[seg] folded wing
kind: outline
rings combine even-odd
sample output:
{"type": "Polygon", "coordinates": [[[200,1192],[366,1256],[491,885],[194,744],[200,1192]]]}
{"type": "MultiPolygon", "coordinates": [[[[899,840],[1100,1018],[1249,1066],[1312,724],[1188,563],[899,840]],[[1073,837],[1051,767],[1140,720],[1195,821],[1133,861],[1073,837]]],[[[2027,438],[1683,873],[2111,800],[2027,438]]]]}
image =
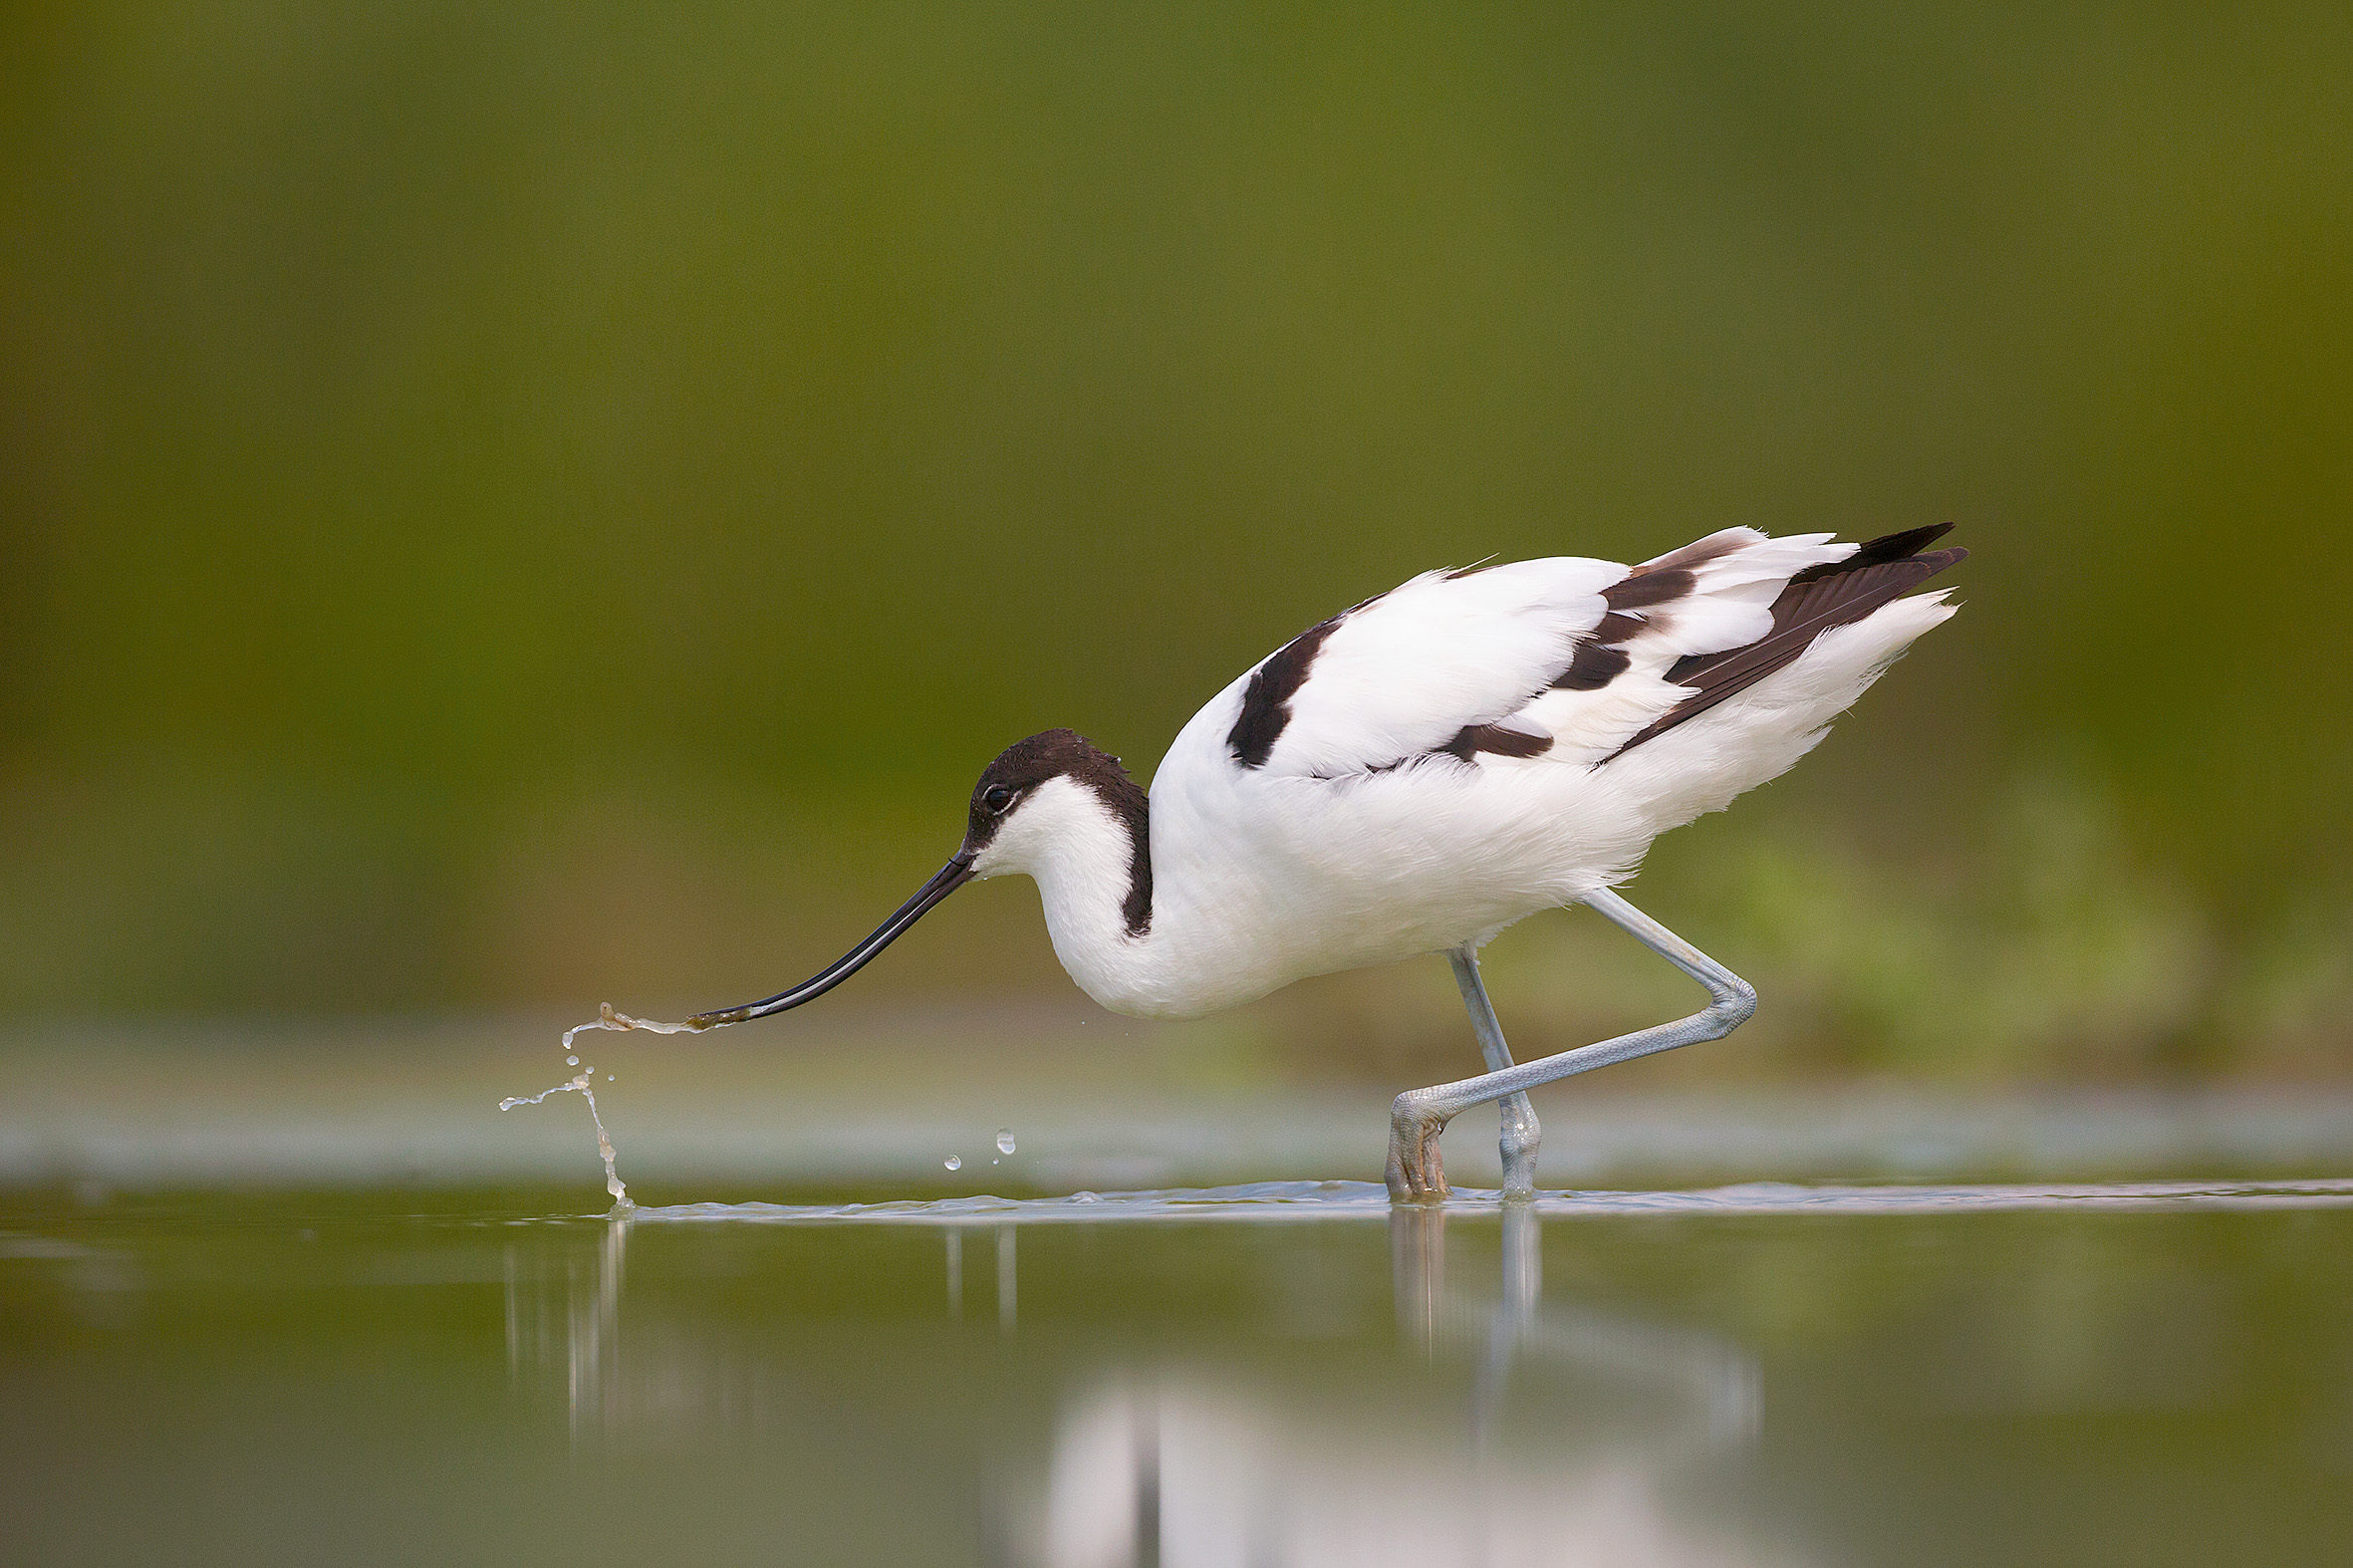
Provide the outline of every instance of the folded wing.
{"type": "Polygon", "coordinates": [[[1775,539],[1748,528],[1727,529],[1637,567],[1580,558],[1549,558],[1466,572],[1427,574],[1312,629],[1265,660],[1240,684],[1224,748],[1231,767],[1267,775],[1342,779],[1417,764],[1491,767],[1556,762],[1597,765],[1737,693],[1796,658],[1825,630],[1859,620],[1962,556],[1959,550],[1920,553],[1944,527],[1895,534],[1859,547],[1819,533],[1775,539]]]}

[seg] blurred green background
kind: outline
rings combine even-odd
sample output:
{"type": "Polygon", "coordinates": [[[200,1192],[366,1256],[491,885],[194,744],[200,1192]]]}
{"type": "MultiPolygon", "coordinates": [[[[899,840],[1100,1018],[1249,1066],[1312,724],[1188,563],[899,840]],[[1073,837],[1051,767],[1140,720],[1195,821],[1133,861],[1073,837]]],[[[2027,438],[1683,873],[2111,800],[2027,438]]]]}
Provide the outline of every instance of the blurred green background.
{"type": "MultiPolygon", "coordinates": [[[[2353,13],[2340,4],[1427,6],[64,4],[18,0],[0,21],[0,1004],[19,1019],[588,1011],[729,1004],[796,980],[866,930],[953,848],[971,776],[1010,739],[1069,723],[1146,770],[1194,705],[1301,627],[1426,567],[1555,552],[1638,560],[1731,523],[1849,535],[1955,520],[1967,604],[1790,778],[1663,843],[1634,897],[1758,982],[1767,1002],[1746,1046],[1669,1072],[2052,1079],[2353,1071],[2345,519],[2353,479],[2353,13]]],[[[1443,970],[1428,964],[1294,987],[1233,1024],[1289,1072],[1396,1076],[1466,1051],[1443,970]]],[[[1028,885],[989,885],[946,906],[839,1000],[844,1007],[1065,1004],[1028,885]]],[[[1503,938],[1492,960],[1515,1042],[1566,1045],[1682,1001],[1648,957],[1563,915],[1503,938]]]]}

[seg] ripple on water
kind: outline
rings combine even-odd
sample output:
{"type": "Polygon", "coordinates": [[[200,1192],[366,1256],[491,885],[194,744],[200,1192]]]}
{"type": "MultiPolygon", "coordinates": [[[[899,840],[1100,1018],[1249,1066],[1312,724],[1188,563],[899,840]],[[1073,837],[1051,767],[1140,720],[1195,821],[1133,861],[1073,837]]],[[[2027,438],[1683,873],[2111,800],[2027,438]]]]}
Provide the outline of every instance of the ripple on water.
{"type": "MultiPolygon", "coordinates": [[[[1553,1190],[1536,1193],[1532,1207],[1543,1215],[1704,1214],[1755,1215],[1805,1213],[1903,1214],[2095,1208],[2186,1209],[2245,1209],[2353,1206],[2353,1177],[2309,1180],[2221,1182],[2176,1181],[1917,1186],[1821,1185],[1763,1182],[1678,1191],[1553,1190]]],[[[1186,1219],[1260,1220],[1386,1217],[1392,1208],[1385,1186],[1373,1182],[1297,1180],[1012,1199],[985,1194],[953,1198],[818,1205],[708,1202],[635,1208],[631,1221],[926,1223],[1090,1222],[1186,1219]]],[[[1453,1211],[1497,1208],[1501,1195],[1493,1190],[1457,1189],[1446,1207],[1453,1211]]]]}

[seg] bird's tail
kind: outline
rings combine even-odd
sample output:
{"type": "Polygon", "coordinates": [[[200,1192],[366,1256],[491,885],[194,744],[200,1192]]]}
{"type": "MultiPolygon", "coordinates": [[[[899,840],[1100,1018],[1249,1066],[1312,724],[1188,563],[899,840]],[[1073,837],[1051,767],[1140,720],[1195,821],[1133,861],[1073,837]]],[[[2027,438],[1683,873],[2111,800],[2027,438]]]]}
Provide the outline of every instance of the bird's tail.
{"type": "Polygon", "coordinates": [[[1772,630],[1752,643],[1718,653],[1683,656],[1666,677],[1691,693],[1619,747],[1602,773],[1643,801],[1658,833],[1728,805],[1734,797],[1792,767],[1917,638],[1955,615],[1948,591],[1903,596],[1966,555],[1961,549],[1922,550],[1947,531],[1947,525],[1891,535],[1863,545],[1841,562],[1811,567],[1793,575],[1772,604],[1772,630]]]}

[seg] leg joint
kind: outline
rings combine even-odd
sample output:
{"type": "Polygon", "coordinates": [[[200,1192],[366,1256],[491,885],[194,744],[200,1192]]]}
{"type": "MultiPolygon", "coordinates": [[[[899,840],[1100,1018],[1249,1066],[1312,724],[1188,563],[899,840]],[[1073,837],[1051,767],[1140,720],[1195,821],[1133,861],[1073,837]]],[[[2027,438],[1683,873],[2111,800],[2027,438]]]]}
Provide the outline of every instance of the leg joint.
{"type": "Polygon", "coordinates": [[[1737,976],[1727,974],[1726,981],[1709,986],[1714,995],[1708,1012],[1720,1018],[1726,1032],[1747,1019],[1754,1013],[1757,1003],[1757,993],[1749,983],[1737,976]]]}
{"type": "Polygon", "coordinates": [[[1698,1026],[1698,1038],[1712,1040],[1728,1035],[1753,1014],[1756,1006],[1756,992],[1747,982],[1727,973],[1721,981],[1711,977],[1706,982],[1711,995],[1710,1004],[1689,1022],[1698,1026]]]}
{"type": "Polygon", "coordinates": [[[1441,1131],[1451,1119],[1453,1112],[1438,1110],[1438,1095],[1437,1087],[1400,1092],[1393,1103],[1392,1117],[1393,1127],[1402,1133],[1416,1131],[1428,1133],[1441,1131]]]}

